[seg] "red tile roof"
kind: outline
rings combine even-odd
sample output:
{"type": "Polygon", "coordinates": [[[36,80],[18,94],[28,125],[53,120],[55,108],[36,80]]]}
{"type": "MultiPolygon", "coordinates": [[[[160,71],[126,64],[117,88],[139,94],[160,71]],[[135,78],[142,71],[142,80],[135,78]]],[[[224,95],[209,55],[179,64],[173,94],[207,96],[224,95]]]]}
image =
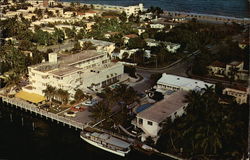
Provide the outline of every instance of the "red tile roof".
{"type": "Polygon", "coordinates": [[[84,12],[87,13],[98,13],[94,11],[89,10],[91,11],[84,12]]]}
{"type": "Polygon", "coordinates": [[[132,38],[137,38],[139,36],[135,34],[128,34],[130,35],[126,35],[123,37],[132,38]]]}
{"type": "Polygon", "coordinates": [[[226,66],[226,64],[222,62],[215,60],[217,61],[215,61],[211,64],[209,65],[215,67],[225,68],[226,66]]]}

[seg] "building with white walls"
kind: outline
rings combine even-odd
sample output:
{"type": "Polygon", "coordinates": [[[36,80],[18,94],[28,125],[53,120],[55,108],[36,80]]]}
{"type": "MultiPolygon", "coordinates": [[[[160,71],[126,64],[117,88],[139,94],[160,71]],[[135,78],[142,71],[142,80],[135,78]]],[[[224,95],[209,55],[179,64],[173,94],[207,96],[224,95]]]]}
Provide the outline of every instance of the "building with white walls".
{"type": "Polygon", "coordinates": [[[156,86],[158,90],[167,90],[180,91],[178,90],[193,91],[191,90],[201,91],[202,88],[206,88],[206,86],[210,86],[215,87],[215,86],[216,85],[199,80],[183,77],[180,76],[163,73],[161,78],[157,81],[157,86],[156,86]]]}
{"type": "Polygon", "coordinates": [[[132,6],[124,7],[124,12],[125,12],[127,16],[134,15],[134,16],[138,15],[141,10],[142,13],[144,6],[143,8],[143,4],[141,3],[138,5],[132,6]]]}
{"type": "Polygon", "coordinates": [[[91,90],[100,89],[98,88],[104,87],[113,83],[118,82],[123,74],[123,65],[120,63],[114,63],[109,60],[107,53],[101,53],[94,50],[87,50],[76,54],[70,55],[58,56],[57,53],[53,53],[49,54],[49,60],[50,61],[28,67],[29,76],[29,80],[30,84],[22,89],[25,91],[31,93],[35,93],[43,96],[43,91],[50,85],[58,89],[60,88],[66,90],[70,93],[70,98],[73,98],[76,89],[81,89],[86,91],[90,89],[91,90]]]}
{"type": "Polygon", "coordinates": [[[234,97],[236,102],[240,104],[248,103],[248,89],[245,87],[236,87],[232,88],[226,88],[223,90],[223,94],[227,95],[232,96],[234,97]]]}
{"type": "Polygon", "coordinates": [[[183,101],[185,100],[185,95],[189,92],[185,91],[178,91],[171,94],[171,95],[156,103],[136,115],[136,119],[132,121],[132,123],[135,127],[140,128],[143,132],[141,139],[141,141],[145,141],[147,137],[151,137],[156,141],[159,137],[159,132],[162,128],[161,123],[168,118],[171,118],[171,120],[174,120],[176,116],[180,116],[184,113],[184,109],[187,105],[187,103],[183,101]]]}
{"type": "Polygon", "coordinates": [[[113,51],[114,51],[115,47],[115,43],[110,42],[106,41],[91,39],[83,39],[79,40],[79,42],[82,47],[84,43],[88,42],[92,43],[95,48],[96,46],[96,50],[99,52],[107,52],[110,56],[113,51]]]}

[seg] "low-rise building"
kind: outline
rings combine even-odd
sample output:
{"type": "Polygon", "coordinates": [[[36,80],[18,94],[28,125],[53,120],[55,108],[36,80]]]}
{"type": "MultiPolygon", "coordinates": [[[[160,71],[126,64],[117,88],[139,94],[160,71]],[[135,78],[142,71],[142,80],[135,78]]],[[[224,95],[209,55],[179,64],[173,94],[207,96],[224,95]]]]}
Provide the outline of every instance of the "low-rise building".
{"type": "Polygon", "coordinates": [[[123,37],[125,45],[126,44],[129,42],[129,39],[136,38],[139,36],[135,34],[127,34],[129,35],[124,35],[123,37]]]}
{"type": "Polygon", "coordinates": [[[219,61],[214,61],[214,62],[210,64],[207,68],[208,68],[208,71],[209,75],[217,77],[225,77],[236,80],[248,80],[249,75],[248,70],[245,70],[244,67],[244,62],[234,61],[228,64],[223,63],[219,61]]]}
{"type": "Polygon", "coordinates": [[[89,90],[89,89],[94,90],[99,88],[104,87],[113,83],[118,82],[123,74],[123,65],[119,63],[114,63],[110,61],[106,53],[100,53],[94,50],[88,50],[75,54],[71,55],[67,55],[58,57],[57,53],[53,53],[49,54],[49,60],[50,61],[28,67],[29,77],[30,84],[22,89],[25,91],[31,93],[35,93],[40,95],[44,95],[43,91],[50,85],[58,89],[60,88],[69,92],[72,99],[76,89],[89,90]]]}
{"type": "Polygon", "coordinates": [[[168,51],[172,53],[176,53],[176,52],[181,46],[182,45],[174,43],[168,42],[164,42],[165,47],[168,51]]]}
{"type": "Polygon", "coordinates": [[[151,25],[150,23],[150,28],[158,29],[162,29],[165,28],[165,25],[157,23],[152,23],[151,25]]]}
{"type": "Polygon", "coordinates": [[[83,44],[87,42],[91,42],[98,52],[105,52],[109,54],[110,56],[113,51],[114,51],[115,47],[115,43],[110,42],[106,41],[91,39],[82,39],[80,40],[79,41],[80,45],[83,46],[83,44]]]}
{"type": "Polygon", "coordinates": [[[159,136],[159,132],[162,128],[161,123],[168,118],[171,118],[171,120],[174,120],[176,116],[180,116],[184,113],[184,109],[187,105],[187,103],[183,101],[185,100],[185,95],[189,92],[185,91],[177,91],[160,101],[154,104],[148,108],[140,112],[136,115],[136,119],[132,121],[132,123],[135,127],[140,128],[143,132],[141,139],[143,141],[145,141],[147,137],[151,136],[155,141],[157,140],[159,136]]]}
{"type": "Polygon", "coordinates": [[[161,78],[157,81],[157,86],[155,87],[159,90],[167,90],[180,91],[178,90],[190,91],[194,90],[197,91],[201,91],[202,88],[206,88],[206,86],[210,87],[210,86],[214,87],[216,85],[199,80],[183,77],[180,76],[163,73],[161,78]]]}
{"type": "Polygon", "coordinates": [[[223,94],[235,97],[235,101],[240,104],[247,103],[248,103],[248,93],[247,88],[243,87],[236,87],[232,88],[226,88],[223,90],[223,94]]]}

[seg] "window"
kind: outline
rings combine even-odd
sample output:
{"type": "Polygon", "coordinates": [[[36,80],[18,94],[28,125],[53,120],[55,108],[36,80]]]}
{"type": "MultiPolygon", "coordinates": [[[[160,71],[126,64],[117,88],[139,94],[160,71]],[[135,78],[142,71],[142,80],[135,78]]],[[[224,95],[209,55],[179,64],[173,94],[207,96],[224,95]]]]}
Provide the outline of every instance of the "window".
{"type": "Polygon", "coordinates": [[[143,119],[139,118],[138,121],[139,124],[143,124],[143,119]]]}
{"type": "Polygon", "coordinates": [[[151,126],[154,124],[150,121],[148,121],[148,125],[152,125],[151,126]]]}

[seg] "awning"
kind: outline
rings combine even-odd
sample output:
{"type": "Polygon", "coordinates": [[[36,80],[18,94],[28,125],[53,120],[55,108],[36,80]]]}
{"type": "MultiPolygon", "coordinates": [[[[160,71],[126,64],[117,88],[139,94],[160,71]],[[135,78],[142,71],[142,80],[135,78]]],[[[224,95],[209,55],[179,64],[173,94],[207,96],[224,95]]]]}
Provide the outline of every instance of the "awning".
{"type": "Polygon", "coordinates": [[[38,103],[43,101],[47,99],[45,97],[38,94],[26,92],[25,91],[21,91],[19,92],[14,96],[16,97],[33,103],[38,103]]]}

